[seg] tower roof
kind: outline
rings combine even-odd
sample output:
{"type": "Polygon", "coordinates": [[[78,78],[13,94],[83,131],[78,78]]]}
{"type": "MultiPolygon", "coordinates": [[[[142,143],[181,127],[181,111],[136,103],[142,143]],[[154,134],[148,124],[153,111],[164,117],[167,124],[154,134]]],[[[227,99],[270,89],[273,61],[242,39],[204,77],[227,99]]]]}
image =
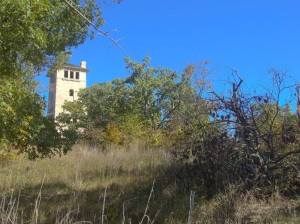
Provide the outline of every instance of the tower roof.
{"type": "Polygon", "coordinates": [[[76,65],[68,63],[66,64],[64,64],[63,67],[64,68],[66,69],[77,70],[85,72],[89,72],[89,69],[81,67],[81,66],[76,65]]]}

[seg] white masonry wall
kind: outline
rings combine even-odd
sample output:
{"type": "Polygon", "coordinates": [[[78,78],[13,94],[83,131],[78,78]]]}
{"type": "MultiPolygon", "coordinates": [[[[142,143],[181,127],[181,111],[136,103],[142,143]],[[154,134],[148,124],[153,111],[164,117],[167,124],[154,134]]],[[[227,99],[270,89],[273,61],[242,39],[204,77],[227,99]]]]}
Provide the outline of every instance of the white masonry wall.
{"type": "MultiPolygon", "coordinates": [[[[67,101],[73,101],[78,99],[78,93],[80,89],[86,88],[86,72],[81,71],[74,68],[73,69],[68,67],[58,70],[57,73],[50,78],[49,94],[48,109],[48,116],[57,117],[62,111],[63,113],[63,109],[62,107],[66,100],[67,101]],[[73,97],[70,96],[70,90],[74,90],[74,94],[73,97]],[[68,78],[64,78],[65,71],[68,71],[68,78]],[[70,75],[71,70],[73,72],[74,76],[71,80],[70,75]],[[76,72],[79,72],[79,79],[76,79],[76,72]]],[[[82,62],[81,65],[82,68],[85,68],[85,62],[82,62]]]]}

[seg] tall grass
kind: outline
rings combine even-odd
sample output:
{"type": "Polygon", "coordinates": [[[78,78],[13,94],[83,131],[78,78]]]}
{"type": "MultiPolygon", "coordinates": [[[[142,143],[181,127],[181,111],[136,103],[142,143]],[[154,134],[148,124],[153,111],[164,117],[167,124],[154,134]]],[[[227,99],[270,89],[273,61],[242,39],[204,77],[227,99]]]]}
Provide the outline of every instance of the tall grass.
{"type": "Polygon", "coordinates": [[[171,224],[188,223],[189,213],[189,197],[191,189],[196,191],[196,205],[193,215],[193,223],[297,223],[299,216],[295,213],[300,203],[295,199],[291,200],[274,193],[274,197],[264,199],[255,197],[255,191],[242,194],[237,193],[234,186],[229,187],[227,191],[208,199],[201,195],[201,187],[192,185],[189,180],[184,178],[184,169],[176,163],[170,154],[164,150],[141,150],[137,142],[127,149],[113,146],[105,151],[78,144],[68,155],[35,161],[29,161],[23,158],[9,163],[0,168],[0,223],[6,224],[25,223],[42,223],[68,224],[75,223],[120,223],[124,224],[131,223],[167,223],[171,224]]]}
{"type": "Polygon", "coordinates": [[[35,161],[29,161],[25,159],[16,160],[1,168],[0,177],[0,190],[3,192],[11,191],[28,186],[40,186],[42,179],[45,183],[62,183],[72,188],[87,188],[91,189],[95,187],[108,185],[111,182],[124,184],[131,182],[134,177],[146,174],[150,175],[154,171],[163,172],[164,168],[168,167],[172,162],[170,155],[162,150],[150,151],[141,151],[135,146],[128,150],[111,148],[105,152],[86,146],[77,145],[70,153],[65,156],[35,161]]]}
{"type": "MultiPolygon", "coordinates": [[[[98,222],[104,219],[108,222],[119,222],[124,219],[133,222],[142,218],[148,195],[154,179],[158,179],[158,187],[166,196],[170,198],[173,177],[169,175],[172,171],[173,161],[170,154],[163,150],[140,150],[137,144],[133,144],[129,149],[117,148],[112,147],[104,152],[87,146],[78,145],[67,155],[60,158],[56,157],[32,162],[25,159],[20,159],[2,167],[0,174],[0,187],[2,198],[2,208],[1,215],[9,220],[20,220],[24,223],[71,223],[77,221],[83,221],[98,222]],[[103,203],[104,191],[107,191],[105,208],[103,211],[103,203]]],[[[153,210],[154,216],[157,211],[153,210]]],[[[11,223],[20,223],[12,221],[11,223]]]]}

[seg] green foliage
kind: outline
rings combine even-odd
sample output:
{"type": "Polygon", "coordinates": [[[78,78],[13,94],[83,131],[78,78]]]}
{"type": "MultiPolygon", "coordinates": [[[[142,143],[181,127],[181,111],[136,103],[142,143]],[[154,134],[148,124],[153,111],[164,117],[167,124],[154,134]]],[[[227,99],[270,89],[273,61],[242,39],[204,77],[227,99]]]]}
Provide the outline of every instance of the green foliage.
{"type": "MultiPolygon", "coordinates": [[[[69,108],[61,117],[69,117],[68,121],[79,120],[76,124],[81,124],[76,129],[82,128],[78,137],[101,144],[109,143],[120,144],[128,143],[135,139],[142,140],[148,148],[156,146],[173,149],[174,153],[186,166],[188,179],[196,185],[201,184],[205,193],[209,196],[231,184],[239,183],[242,190],[262,187],[268,194],[278,187],[284,192],[299,191],[299,150],[300,128],[297,124],[297,118],[288,105],[280,106],[281,97],[288,88],[284,85],[283,78],[276,73],[271,91],[260,94],[247,94],[243,92],[242,85],[243,80],[236,74],[232,83],[232,90],[222,96],[211,90],[211,86],[207,80],[207,61],[199,66],[191,65],[186,68],[181,76],[169,69],[150,67],[150,60],[147,56],[142,63],[133,62],[129,58],[125,60],[131,75],[124,80],[119,79],[106,83],[97,84],[80,92],[78,102],[67,104],[69,108]],[[80,112],[75,109],[80,107],[80,112]]],[[[73,127],[65,122],[66,127],[73,127]]]]}
{"type": "Polygon", "coordinates": [[[29,78],[23,75],[23,78],[8,78],[1,80],[0,91],[0,156],[4,159],[20,153],[27,153],[28,157],[32,159],[39,157],[51,156],[55,153],[60,152],[69,148],[66,143],[70,140],[63,140],[58,132],[57,132],[54,121],[43,116],[44,106],[45,103],[35,91],[35,83],[29,78]]]}
{"type": "Polygon", "coordinates": [[[123,137],[121,132],[119,128],[116,124],[108,124],[106,128],[105,142],[106,141],[108,143],[121,144],[123,141],[123,137]]]}
{"type": "Polygon", "coordinates": [[[73,128],[57,127],[53,120],[44,117],[44,100],[39,96],[35,90],[36,84],[32,81],[34,76],[44,69],[48,70],[48,76],[55,70],[61,67],[68,59],[70,55],[70,48],[79,46],[88,38],[93,38],[95,33],[90,29],[90,25],[74,8],[78,10],[90,21],[97,27],[101,26],[105,22],[101,16],[101,11],[95,0],[74,0],[70,1],[62,0],[2,0],[0,6],[0,122],[0,157],[5,158],[11,157],[16,153],[26,153],[32,159],[39,157],[49,156],[55,153],[68,150],[77,138],[75,118],[68,124],[74,123],[73,128]]]}
{"type": "MultiPolygon", "coordinates": [[[[14,76],[18,74],[20,70],[22,71],[24,66],[32,66],[36,70],[52,64],[60,53],[73,47],[81,44],[85,41],[87,37],[92,37],[94,34],[90,31],[86,21],[67,5],[64,1],[50,0],[3,0],[0,6],[0,53],[0,77],[7,76],[14,76]]],[[[101,17],[101,10],[94,0],[87,0],[83,1],[77,0],[71,2],[83,12],[85,16],[99,26],[103,24],[103,20],[101,17]]]]}
{"type": "Polygon", "coordinates": [[[171,116],[174,111],[179,107],[181,99],[180,98],[180,87],[181,83],[178,81],[179,75],[175,72],[169,69],[160,68],[154,69],[156,68],[149,67],[150,63],[150,58],[146,57],[142,63],[133,62],[128,58],[124,59],[126,60],[128,70],[133,74],[127,78],[126,81],[131,87],[132,91],[132,95],[131,95],[134,106],[138,113],[143,114],[144,117],[149,123],[153,129],[162,128],[168,123],[171,116]]]}
{"type": "Polygon", "coordinates": [[[116,79],[110,82],[96,84],[89,88],[79,91],[79,101],[72,103],[65,103],[65,109],[66,113],[60,115],[58,119],[70,129],[74,127],[78,129],[82,128],[82,132],[79,134],[81,138],[86,139],[94,144],[96,141],[100,144],[107,142],[113,142],[117,144],[124,143],[128,143],[134,139],[142,139],[150,145],[159,145],[164,142],[165,138],[171,130],[179,129],[183,122],[177,122],[181,119],[191,119],[187,118],[190,111],[197,113],[198,108],[202,102],[195,103],[195,89],[191,85],[191,81],[192,75],[185,71],[182,77],[178,74],[169,69],[150,67],[150,58],[146,57],[141,64],[126,58],[127,67],[131,75],[124,79],[116,79]],[[73,120],[77,121],[75,126],[73,120]]]}

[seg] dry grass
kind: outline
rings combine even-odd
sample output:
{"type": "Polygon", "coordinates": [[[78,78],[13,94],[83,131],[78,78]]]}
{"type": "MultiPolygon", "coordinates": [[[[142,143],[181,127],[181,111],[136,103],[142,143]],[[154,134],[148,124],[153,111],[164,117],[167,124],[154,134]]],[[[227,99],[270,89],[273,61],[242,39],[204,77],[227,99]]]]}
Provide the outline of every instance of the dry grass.
{"type": "MultiPolygon", "coordinates": [[[[2,167],[0,173],[0,187],[2,198],[2,208],[1,215],[10,223],[19,223],[20,218],[25,223],[69,223],[87,220],[91,222],[97,222],[105,220],[114,223],[126,219],[128,224],[130,218],[133,222],[142,217],[153,180],[158,179],[156,188],[163,188],[158,191],[170,193],[161,195],[169,199],[172,186],[172,177],[168,180],[165,174],[172,169],[172,160],[170,154],[162,150],[139,150],[138,145],[134,144],[127,150],[120,148],[111,148],[105,152],[86,146],[76,145],[72,152],[61,158],[57,157],[32,162],[25,159],[20,159],[2,167]],[[103,215],[104,193],[107,189],[105,210],[103,215]]],[[[155,216],[158,209],[154,209],[151,215],[155,216]]]]}
{"type": "Polygon", "coordinates": [[[171,162],[170,155],[162,150],[150,151],[139,151],[137,147],[133,146],[130,150],[116,149],[111,149],[106,152],[99,151],[90,147],[77,145],[69,154],[60,158],[56,157],[32,162],[25,159],[16,160],[1,168],[0,177],[0,188],[1,192],[10,192],[28,186],[40,186],[43,179],[45,184],[49,183],[60,182],[66,184],[68,187],[78,189],[82,188],[87,189],[92,189],[96,187],[109,185],[112,181],[116,184],[123,183],[121,184],[130,183],[136,176],[144,176],[145,172],[149,175],[161,167],[160,171],[169,166],[171,162]]]}
{"type": "Polygon", "coordinates": [[[262,198],[258,198],[254,196],[256,192],[249,192],[239,197],[235,202],[235,215],[236,219],[240,222],[244,222],[246,220],[250,220],[255,223],[286,223],[287,219],[289,223],[293,223],[299,223],[299,216],[297,213],[297,208],[299,208],[300,202],[294,199],[290,199],[283,196],[276,192],[270,197],[262,198]]]}
{"type": "Polygon", "coordinates": [[[299,200],[286,198],[275,192],[272,197],[257,197],[257,189],[243,194],[238,194],[236,191],[234,186],[230,186],[225,193],[220,194],[208,201],[204,201],[198,207],[196,212],[197,216],[197,224],[206,223],[226,223],[237,224],[272,223],[276,224],[295,223],[299,223],[299,210],[300,202],[299,200]]]}
{"type": "MultiPolygon", "coordinates": [[[[163,150],[139,150],[138,144],[134,144],[129,149],[117,148],[112,147],[105,152],[85,146],[78,145],[68,154],[60,158],[56,157],[32,162],[24,159],[14,161],[0,168],[0,223],[6,224],[25,223],[50,223],[60,224],[83,223],[120,223],[124,224],[131,223],[163,223],[176,224],[187,223],[188,217],[190,187],[177,175],[179,171],[170,154],[163,150]]],[[[256,192],[251,192],[241,195],[237,195],[234,186],[228,188],[227,192],[216,196],[212,199],[207,200],[201,197],[201,189],[196,188],[196,209],[194,215],[194,223],[298,223],[299,217],[295,210],[300,207],[298,201],[285,198],[276,193],[272,198],[260,199],[254,196],[256,192]]]]}

